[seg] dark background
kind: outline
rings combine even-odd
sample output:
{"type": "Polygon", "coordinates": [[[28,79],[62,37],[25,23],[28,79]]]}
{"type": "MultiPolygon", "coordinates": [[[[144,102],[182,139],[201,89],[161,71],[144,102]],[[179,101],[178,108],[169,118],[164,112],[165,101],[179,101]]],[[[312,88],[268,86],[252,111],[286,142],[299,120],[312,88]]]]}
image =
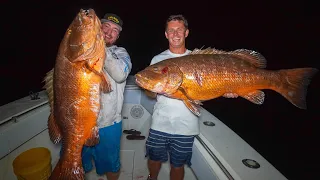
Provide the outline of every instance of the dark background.
{"type": "MultiPolygon", "coordinates": [[[[320,23],[319,7],[307,1],[212,1],[127,1],[68,1],[31,1],[27,3],[10,1],[1,1],[2,12],[1,23],[1,67],[0,72],[2,92],[1,99],[1,105],[28,95],[29,91],[38,91],[42,90],[44,76],[54,65],[59,44],[68,26],[81,8],[93,8],[99,17],[103,17],[104,13],[111,12],[118,14],[124,21],[124,27],[117,45],[126,48],[130,55],[133,63],[132,75],[148,66],[153,56],[167,49],[168,44],[164,34],[164,27],[166,19],[172,14],[183,14],[189,21],[190,33],[187,39],[187,48],[191,50],[195,48],[208,47],[213,47],[224,50],[231,50],[243,48],[259,51],[267,60],[267,69],[272,70],[305,67],[314,67],[320,69],[319,57],[320,23]]],[[[319,102],[320,77],[319,72],[312,80],[308,90],[307,100],[308,110],[300,110],[291,104],[279,94],[270,90],[264,90],[266,97],[264,104],[259,106],[241,98],[234,99],[218,98],[204,103],[204,107],[217,117],[245,140],[289,179],[317,179],[316,174],[319,168],[319,117],[320,113],[319,102]]]]}

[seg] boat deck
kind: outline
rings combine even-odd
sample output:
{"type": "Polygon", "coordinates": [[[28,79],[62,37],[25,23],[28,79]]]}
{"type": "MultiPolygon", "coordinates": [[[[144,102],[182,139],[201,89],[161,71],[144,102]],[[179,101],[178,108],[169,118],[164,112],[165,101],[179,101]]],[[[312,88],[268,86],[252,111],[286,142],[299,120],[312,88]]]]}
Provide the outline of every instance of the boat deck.
{"type": "MultiPolygon", "coordinates": [[[[192,159],[192,170],[188,167],[185,168],[185,180],[203,179],[204,180],[210,179],[215,180],[239,179],[253,180],[286,179],[282,174],[240,137],[213,115],[204,109],[202,109],[202,114],[199,119],[200,127],[200,133],[195,140],[192,159]],[[257,169],[247,167],[242,161],[246,159],[250,159],[259,163],[260,167],[257,169]]],[[[39,93],[40,99],[32,100],[28,97],[23,98],[0,107],[0,140],[1,144],[0,153],[0,180],[12,180],[17,179],[13,172],[12,161],[21,153],[31,148],[40,147],[45,147],[49,149],[51,153],[52,162],[52,168],[54,168],[59,158],[60,146],[52,143],[49,138],[47,122],[50,111],[50,107],[47,103],[46,93],[43,91],[39,93]]],[[[151,113],[153,109],[154,100],[149,100],[143,92],[128,81],[126,88],[122,116],[123,121],[122,126],[123,129],[135,129],[141,131],[141,134],[147,137],[151,121],[151,113]]],[[[145,140],[126,140],[126,134],[123,134],[121,142],[121,169],[120,180],[134,180],[147,179],[148,172],[147,163],[147,159],[145,156],[145,140]]],[[[165,180],[169,180],[170,166],[168,162],[163,164],[158,179],[165,180]]],[[[93,179],[102,180],[107,178],[104,176],[98,176],[94,170],[86,174],[86,179],[93,179]]]]}
{"type": "MultiPolygon", "coordinates": [[[[147,159],[145,156],[145,143],[147,138],[147,133],[142,133],[146,138],[145,140],[130,140],[126,139],[127,134],[122,135],[120,156],[121,164],[120,175],[119,180],[146,180],[149,173],[147,166],[147,159]]],[[[163,180],[169,180],[170,167],[168,162],[163,164],[161,170],[159,174],[158,179],[163,180]]],[[[86,179],[91,180],[107,180],[106,176],[98,176],[94,169],[92,171],[86,174],[86,179]]],[[[185,169],[185,180],[195,180],[197,179],[190,168],[186,166],[185,169]]]]}

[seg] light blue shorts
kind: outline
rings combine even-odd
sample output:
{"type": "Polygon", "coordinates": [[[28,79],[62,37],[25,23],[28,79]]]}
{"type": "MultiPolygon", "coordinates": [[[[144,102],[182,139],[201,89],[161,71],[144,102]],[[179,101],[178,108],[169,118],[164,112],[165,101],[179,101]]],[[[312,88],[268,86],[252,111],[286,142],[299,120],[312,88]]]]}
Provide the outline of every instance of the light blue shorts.
{"type": "Polygon", "coordinates": [[[102,175],[108,172],[118,172],[120,169],[120,143],[122,132],[122,121],[116,124],[103,128],[99,129],[100,142],[97,145],[89,147],[90,146],[84,146],[82,150],[82,162],[85,172],[91,171],[93,167],[92,162],[93,158],[95,165],[97,174],[102,175]]]}
{"type": "Polygon", "coordinates": [[[149,135],[147,140],[146,143],[146,157],[149,156],[149,159],[154,161],[158,161],[165,162],[168,160],[168,153],[170,156],[170,164],[174,166],[175,167],[180,167],[186,164],[191,167],[191,161],[193,144],[195,136],[190,136],[171,134],[166,133],[150,129],[149,135]]]}

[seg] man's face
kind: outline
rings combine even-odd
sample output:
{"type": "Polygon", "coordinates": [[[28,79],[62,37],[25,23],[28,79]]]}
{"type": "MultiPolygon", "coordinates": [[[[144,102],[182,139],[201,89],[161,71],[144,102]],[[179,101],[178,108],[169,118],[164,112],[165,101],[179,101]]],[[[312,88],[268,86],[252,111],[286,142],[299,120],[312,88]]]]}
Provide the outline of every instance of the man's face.
{"type": "Polygon", "coordinates": [[[169,42],[170,46],[178,48],[184,46],[185,44],[185,38],[188,36],[189,30],[185,28],[183,21],[179,21],[176,20],[168,22],[166,32],[165,30],[165,35],[169,42]]]}
{"type": "Polygon", "coordinates": [[[120,31],[119,27],[115,24],[110,22],[106,22],[102,24],[102,27],[101,27],[104,34],[104,38],[106,45],[106,46],[110,46],[114,44],[117,39],[118,39],[120,31]]]}

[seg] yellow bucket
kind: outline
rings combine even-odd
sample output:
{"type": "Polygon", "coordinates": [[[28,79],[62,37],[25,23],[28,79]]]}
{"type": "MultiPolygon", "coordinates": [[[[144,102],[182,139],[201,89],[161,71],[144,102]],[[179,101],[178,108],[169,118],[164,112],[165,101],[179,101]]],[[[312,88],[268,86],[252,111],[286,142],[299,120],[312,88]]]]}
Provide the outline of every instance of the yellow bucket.
{"type": "Polygon", "coordinates": [[[16,176],[18,180],[46,180],[50,177],[52,169],[51,164],[51,155],[50,151],[46,148],[42,147],[37,147],[39,148],[33,148],[26,151],[22,153],[14,159],[13,164],[13,169],[16,176]]]}

